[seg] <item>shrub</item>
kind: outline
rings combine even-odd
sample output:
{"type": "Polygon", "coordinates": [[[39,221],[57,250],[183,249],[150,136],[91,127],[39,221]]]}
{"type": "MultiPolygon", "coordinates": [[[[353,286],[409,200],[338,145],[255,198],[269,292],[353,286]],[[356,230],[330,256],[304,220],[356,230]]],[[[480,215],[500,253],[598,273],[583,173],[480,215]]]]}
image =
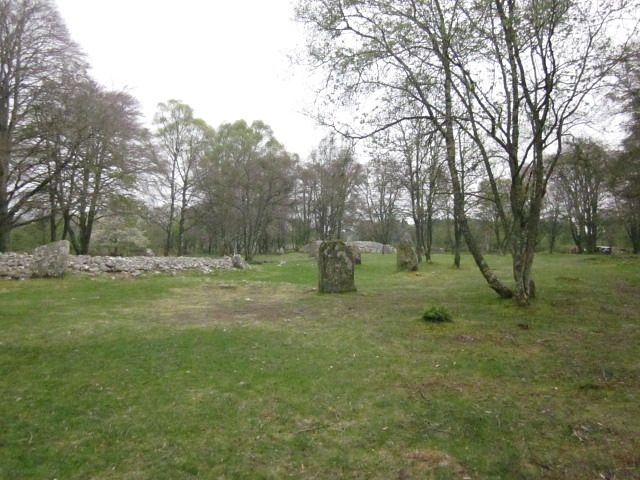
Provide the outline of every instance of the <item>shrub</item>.
{"type": "Polygon", "coordinates": [[[423,313],[422,318],[427,321],[434,322],[448,322],[453,320],[451,314],[445,306],[439,305],[435,305],[426,309],[423,313]]]}

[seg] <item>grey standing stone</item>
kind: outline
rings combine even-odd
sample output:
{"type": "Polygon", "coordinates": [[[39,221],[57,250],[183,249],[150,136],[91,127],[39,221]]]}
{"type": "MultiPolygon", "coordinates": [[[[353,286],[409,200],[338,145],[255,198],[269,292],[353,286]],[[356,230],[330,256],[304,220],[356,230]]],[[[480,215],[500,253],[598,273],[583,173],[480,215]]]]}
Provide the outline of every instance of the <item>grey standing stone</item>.
{"type": "Polygon", "coordinates": [[[351,251],[355,266],[356,265],[361,265],[362,263],[361,255],[361,251],[359,247],[357,245],[351,244],[347,244],[348,247],[351,251]]]}
{"type": "Polygon", "coordinates": [[[232,264],[234,268],[239,269],[250,269],[250,267],[242,256],[238,254],[234,254],[232,258],[232,264]]]}
{"type": "Polygon", "coordinates": [[[405,239],[398,244],[397,249],[397,266],[398,270],[403,271],[418,271],[418,260],[416,252],[412,242],[405,239]]]}
{"type": "Polygon", "coordinates": [[[33,256],[31,278],[58,278],[64,276],[68,268],[70,244],[68,240],[61,240],[50,244],[38,247],[34,251],[33,256]]]}
{"type": "Polygon", "coordinates": [[[322,242],[321,240],[317,240],[315,241],[309,242],[306,246],[305,244],[304,250],[308,255],[314,258],[318,258],[319,249],[322,242]]]}
{"type": "Polygon", "coordinates": [[[318,289],[320,293],[339,293],[355,291],[354,268],[355,263],[352,251],[343,241],[328,241],[321,244],[318,253],[319,283],[318,289]]]}

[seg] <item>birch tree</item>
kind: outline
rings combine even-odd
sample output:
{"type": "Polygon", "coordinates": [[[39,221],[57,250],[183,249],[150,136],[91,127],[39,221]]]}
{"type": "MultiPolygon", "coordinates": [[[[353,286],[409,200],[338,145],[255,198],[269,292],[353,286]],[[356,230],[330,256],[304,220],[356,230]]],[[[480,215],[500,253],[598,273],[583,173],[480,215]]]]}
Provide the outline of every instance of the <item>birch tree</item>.
{"type": "Polygon", "coordinates": [[[191,107],[177,100],[171,100],[165,103],[160,103],[154,119],[158,155],[157,162],[157,191],[160,195],[161,207],[156,210],[163,213],[160,222],[165,230],[164,254],[168,255],[175,249],[179,257],[184,253],[184,237],[187,226],[187,216],[189,208],[195,204],[197,189],[197,173],[203,157],[211,145],[213,130],[201,120],[195,118],[191,107]]]}

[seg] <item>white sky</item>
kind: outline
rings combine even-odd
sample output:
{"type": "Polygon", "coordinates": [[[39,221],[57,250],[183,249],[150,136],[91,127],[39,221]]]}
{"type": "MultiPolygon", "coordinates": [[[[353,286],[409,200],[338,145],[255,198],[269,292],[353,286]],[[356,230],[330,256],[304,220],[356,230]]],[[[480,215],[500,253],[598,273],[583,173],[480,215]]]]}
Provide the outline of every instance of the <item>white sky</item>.
{"type": "Polygon", "coordinates": [[[302,71],[295,72],[287,57],[303,45],[302,27],[293,21],[293,0],[55,0],[59,11],[73,38],[88,56],[94,79],[109,89],[126,91],[139,100],[146,123],[150,126],[157,104],[172,99],[180,100],[193,108],[196,117],[201,118],[214,128],[225,122],[261,120],[272,127],[275,136],[289,152],[298,153],[305,159],[326,133],[301,112],[314,101],[302,71]]]}

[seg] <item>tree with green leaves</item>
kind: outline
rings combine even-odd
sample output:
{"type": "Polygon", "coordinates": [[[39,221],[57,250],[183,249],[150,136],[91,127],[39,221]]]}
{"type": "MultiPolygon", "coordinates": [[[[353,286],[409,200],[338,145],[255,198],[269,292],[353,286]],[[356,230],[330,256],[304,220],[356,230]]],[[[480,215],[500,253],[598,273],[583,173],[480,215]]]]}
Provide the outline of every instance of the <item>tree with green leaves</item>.
{"type": "MultiPolygon", "coordinates": [[[[362,200],[361,211],[361,225],[366,226],[367,238],[382,244],[391,244],[393,236],[401,215],[400,202],[403,187],[398,173],[397,164],[390,155],[380,155],[381,151],[377,156],[373,157],[364,167],[363,180],[359,187],[360,192],[359,196],[362,200]]],[[[360,231],[364,231],[361,226],[360,231]]]]}
{"type": "Polygon", "coordinates": [[[600,213],[608,193],[606,186],[607,174],[610,167],[611,156],[601,144],[589,139],[576,139],[570,143],[568,147],[559,158],[556,172],[551,181],[556,196],[560,197],[565,217],[569,225],[571,233],[577,252],[582,253],[595,253],[601,228],[600,213]]]}
{"type": "Polygon", "coordinates": [[[348,220],[348,212],[355,212],[357,189],[362,180],[362,166],[356,162],[353,143],[345,142],[336,135],[330,135],[321,141],[317,149],[313,151],[307,168],[315,180],[313,184],[314,189],[310,192],[311,198],[311,211],[316,238],[323,240],[338,240],[343,239],[345,225],[348,220]]]}
{"type": "Polygon", "coordinates": [[[312,226],[313,220],[312,216],[313,206],[313,193],[316,189],[318,179],[312,170],[299,162],[296,167],[294,188],[292,194],[292,209],[289,221],[292,231],[292,241],[297,249],[309,243],[312,239],[313,228],[312,226]]]}
{"type": "Polygon", "coordinates": [[[242,253],[246,260],[251,260],[257,252],[270,227],[280,220],[286,220],[288,213],[284,207],[289,205],[294,183],[295,160],[276,139],[270,127],[261,121],[255,121],[250,125],[242,120],[233,123],[219,126],[214,137],[213,146],[202,163],[199,176],[198,189],[204,201],[200,209],[217,212],[216,216],[224,243],[234,250],[242,253]]]}
{"type": "Polygon", "coordinates": [[[477,199],[476,208],[480,218],[490,229],[493,234],[493,242],[490,242],[486,249],[489,251],[496,251],[504,255],[508,250],[511,239],[509,229],[513,223],[510,220],[508,197],[510,184],[508,180],[504,178],[499,178],[495,180],[499,197],[501,198],[495,198],[495,192],[486,179],[480,182],[477,194],[477,199]],[[506,210],[506,218],[502,219],[498,206],[500,203],[506,210]]]}
{"type": "Polygon", "coordinates": [[[156,192],[160,194],[160,206],[155,211],[161,213],[159,221],[165,231],[164,255],[168,255],[174,251],[179,256],[184,254],[184,238],[187,228],[187,218],[189,210],[197,202],[197,175],[203,158],[212,145],[213,131],[205,122],[194,117],[193,108],[177,100],[171,100],[159,104],[157,113],[154,117],[155,135],[157,146],[156,192]]]}

